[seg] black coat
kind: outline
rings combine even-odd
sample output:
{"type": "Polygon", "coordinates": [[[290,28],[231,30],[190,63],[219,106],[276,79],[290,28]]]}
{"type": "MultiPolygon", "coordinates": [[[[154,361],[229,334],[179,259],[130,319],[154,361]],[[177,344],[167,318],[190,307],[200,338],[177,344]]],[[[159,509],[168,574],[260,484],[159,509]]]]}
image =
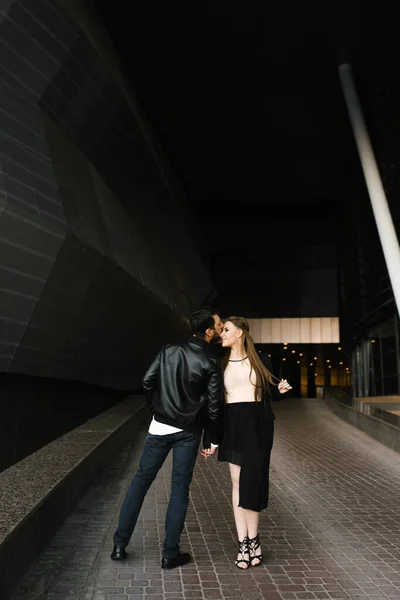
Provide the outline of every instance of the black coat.
{"type": "MultiPolygon", "coordinates": [[[[273,422],[275,419],[275,415],[272,408],[272,402],[277,401],[281,401],[285,395],[280,393],[277,387],[279,381],[275,381],[276,385],[270,384],[269,387],[270,394],[266,393],[263,397],[262,400],[264,404],[266,413],[266,422],[273,422]]],[[[221,363],[226,350],[219,344],[210,344],[213,354],[218,357],[218,358],[221,363]]],[[[266,353],[260,353],[259,355],[264,365],[270,372],[274,376],[273,369],[270,359],[266,353]]],[[[206,449],[210,447],[210,432],[207,425],[203,437],[203,445],[206,449]]],[[[222,363],[221,368],[222,370],[222,363]]]]}
{"type": "MultiPolygon", "coordinates": [[[[274,401],[281,401],[284,395],[279,392],[277,385],[280,381],[276,379],[275,384],[269,384],[269,394],[264,394],[263,400],[267,413],[267,420],[274,421],[275,417],[271,404],[271,399],[274,403],[274,401]]],[[[266,353],[260,353],[259,355],[265,367],[269,370],[272,375],[274,375],[272,364],[270,359],[266,353]]]]}

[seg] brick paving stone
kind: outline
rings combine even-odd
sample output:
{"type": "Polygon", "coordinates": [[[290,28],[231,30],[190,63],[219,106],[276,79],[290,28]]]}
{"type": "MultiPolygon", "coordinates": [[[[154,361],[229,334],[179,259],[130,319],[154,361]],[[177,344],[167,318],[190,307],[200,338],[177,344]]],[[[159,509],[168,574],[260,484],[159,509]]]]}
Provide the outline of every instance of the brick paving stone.
{"type": "Polygon", "coordinates": [[[121,563],[111,562],[112,534],[116,525],[120,506],[139,459],[147,427],[145,420],[135,442],[116,455],[71,514],[16,589],[10,600],[314,600],[393,600],[400,597],[400,456],[333,415],[320,401],[288,399],[276,405],[276,434],[271,463],[270,507],[260,515],[260,534],[265,560],[262,566],[242,572],[233,565],[237,541],[230,501],[231,490],[227,465],[213,459],[206,462],[199,456],[191,488],[191,497],[181,546],[193,554],[193,563],[172,571],[164,571],[159,567],[171,473],[171,461],[169,457],[145,500],[137,528],[127,549],[129,559],[121,563]]]}

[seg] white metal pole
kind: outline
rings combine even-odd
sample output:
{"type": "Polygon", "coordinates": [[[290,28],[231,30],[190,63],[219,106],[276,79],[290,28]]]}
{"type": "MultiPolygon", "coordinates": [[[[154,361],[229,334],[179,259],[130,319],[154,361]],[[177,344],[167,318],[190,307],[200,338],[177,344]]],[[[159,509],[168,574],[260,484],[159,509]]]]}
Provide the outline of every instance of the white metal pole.
{"type": "Polygon", "coordinates": [[[339,68],[339,75],[360,159],[369,194],[374,216],[380,239],[393,291],[397,309],[400,315],[400,247],[378,168],[365,122],[349,64],[341,64],[339,68]]]}

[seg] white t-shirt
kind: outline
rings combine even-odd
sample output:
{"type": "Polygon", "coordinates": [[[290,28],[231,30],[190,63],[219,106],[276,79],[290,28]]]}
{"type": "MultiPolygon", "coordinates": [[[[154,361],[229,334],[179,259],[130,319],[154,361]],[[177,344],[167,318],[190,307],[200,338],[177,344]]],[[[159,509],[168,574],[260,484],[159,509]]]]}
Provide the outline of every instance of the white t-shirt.
{"type": "Polygon", "coordinates": [[[179,432],[183,430],[157,421],[156,421],[154,417],[153,418],[150,424],[148,432],[153,435],[166,435],[179,432]]]}
{"type": "MultiPolygon", "coordinates": [[[[179,432],[184,430],[156,421],[154,417],[153,417],[151,422],[149,428],[148,432],[153,435],[166,435],[179,432]]],[[[212,447],[218,447],[217,445],[211,444],[212,447]]]]}

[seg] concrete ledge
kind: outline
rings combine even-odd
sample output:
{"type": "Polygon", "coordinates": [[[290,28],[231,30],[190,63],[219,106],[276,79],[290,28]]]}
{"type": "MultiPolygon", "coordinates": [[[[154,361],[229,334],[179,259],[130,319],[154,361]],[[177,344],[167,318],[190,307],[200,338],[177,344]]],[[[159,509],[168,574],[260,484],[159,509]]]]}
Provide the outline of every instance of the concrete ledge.
{"type": "Polygon", "coordinates": [[[144,399],[141,395],[128,398],[20,461],[0,474],[0,600],[7,600],[18,582],[51,539],[69,513],[87,490],[98,472],[105,466],[112,455],[133,439],[138,428],[149,417],[144,399]]]}
{"type": "Polygon", "coordinates": [[[400,453],[400,428],[395,424],[388,421],[386,414],[384,419],[378,417],[381,416],[381,411],[371,408],[357,398],[353,398],[340,389],[332,388],[325,388],[324,399],[325,404],[338,416],[342,419],[393,450],[400,453]]]}

